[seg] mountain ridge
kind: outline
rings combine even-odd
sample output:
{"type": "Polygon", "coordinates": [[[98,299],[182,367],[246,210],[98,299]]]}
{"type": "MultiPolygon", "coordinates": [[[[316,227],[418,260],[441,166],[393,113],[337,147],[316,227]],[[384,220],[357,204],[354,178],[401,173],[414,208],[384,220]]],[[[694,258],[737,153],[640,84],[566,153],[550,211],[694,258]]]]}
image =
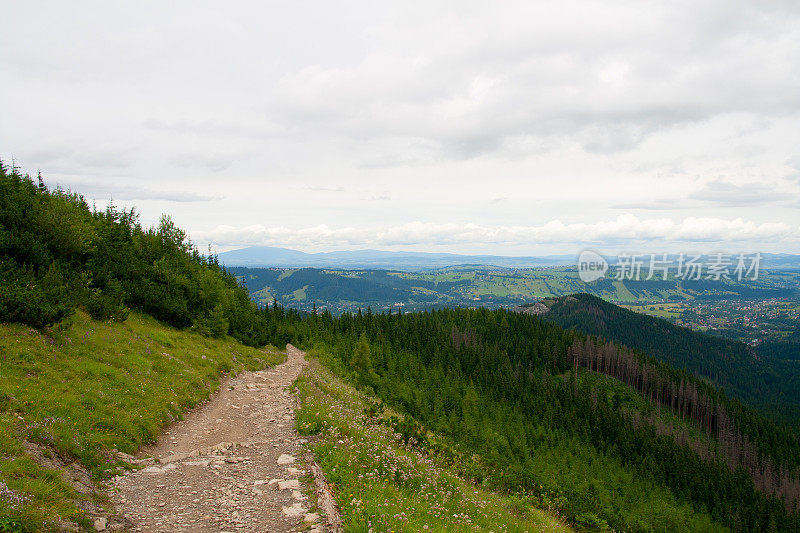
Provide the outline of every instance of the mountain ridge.
{"type": "Polygon", "coordinates": [[[565,265],[575,263],[576,255],[532,256],[507,256],[476,254],[462,254],[406,251],[360,250],[308,253],[287,248],[266,246],[254,246],[220,253],[218,257],[221,263],[231,267],[240,266],[257,267],[255,266],[338,268],[396,268],[416,270],[471,264],[490,265],[521,268],[565,265]]]}
{"type": "MultiPolygon", "coordinates": [[[[251,246],[216,254],[220,262],[229,267],[335,268],[346,269],[394,269],[416,271],[467,265],[476,265],[509,268],[530,268],[556,266],[568,266],[577,264],[577,254],[564,254],[529,256],[495,255],[489,254],[462,254],[443,252],[394,251],[369,249],[309,253],[289,248],[270,246],[251,246]]],[[[800,255],[784,253],[762,253],[761,258],[761,268],[796,270],[800,268],[800,255]]],[[[610,265],[617,264],[617,257],[609,254],[604,256],[610,265]]],[[[677,254],[671,254],[667,257],[676,260],[677,254]]],[[[708,259],[713,256],[701,256],[708,259]]]]}
{"type": "MultiPolygon", "coordinates": [[[[685,370],[703,378],[723,389],[731,396],[749,405],[777,423],[784,423],[796,428],[800,424],[800,374],[795,365],[789,362],[759,357],[751,347],[741,342],[711,335],[673,324],[665,320],[628,310],[593,295],[583,293],[552,299],[544,299],[540,303],[548,307],[548,311],[536,313],[543,319],[557,324],[566,329],[571,329],[619,343],[647,354],[676,368],[685,370]]],[[[534,308],[517,307],[516,310],[530,313],[534,308]]]]}

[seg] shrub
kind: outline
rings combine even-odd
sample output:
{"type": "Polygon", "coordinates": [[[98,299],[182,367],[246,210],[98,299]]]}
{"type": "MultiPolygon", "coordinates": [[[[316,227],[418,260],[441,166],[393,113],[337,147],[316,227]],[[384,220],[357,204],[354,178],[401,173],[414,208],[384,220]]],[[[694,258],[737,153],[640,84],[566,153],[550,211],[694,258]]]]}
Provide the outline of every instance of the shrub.
{"type": "Polygon", "coordinates": [[[103,320],[123,321],[128,317],[129,309],[123,304],[124,296],[121,284],[115,280],[110,280],[105,289],[92,289],[86,303],[87,310],[91,317],[96,320],[103,320]]]}
{"type": "Polygon", "coordinates": [[[196,318],[193,328],[197,332],[209,337],[218,338],[222,338],[228,334],[229,328],[229,322],[225,317],[222,307],[218,306],[207,312],[203,316],[196,318]]]}

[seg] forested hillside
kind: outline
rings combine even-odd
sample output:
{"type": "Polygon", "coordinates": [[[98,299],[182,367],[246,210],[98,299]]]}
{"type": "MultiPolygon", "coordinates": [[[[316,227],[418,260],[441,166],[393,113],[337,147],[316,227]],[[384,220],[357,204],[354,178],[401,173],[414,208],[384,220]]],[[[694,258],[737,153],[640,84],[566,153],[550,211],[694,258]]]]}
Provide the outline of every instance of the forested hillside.
{"type": "MultiPolygon", "coordinates": [[[[573,523],[633,531],[662,530],[712,530],[724,527],[744,531],[799,530],[800,443],[793,432],[784,430],[698,378],[635,351],[578,333],[529,315],[505,311],[455,309],[406,314],[302,315],[277,307],[264,311],[271,322],[293,325],[283,332],[320,355],[323,361],[396,408],[479,455],[487,468],[475,473],[477,479],[495,484],[555,508],[573,523]]],[[[424,440],[424,430],[407,428],[415,438],[424,440]]]]}
{"type": "Polygon", "coordinates": [[[113,204],[104,210],[92,210],[81,195],[59,189],[48,189],[40,176],[37,181],[9,170],[0,161],[0,285],[0,322],[18,322],[39,328],[58,323],[81,306],[95,319],[124,321],[130,309],[137,309],[178,328],[189,328],[216,337],[229,334],[247,345],[265,345],[263,321],[245,288],[219,264],[214,256],[203,257],[169,217],[163,216],[157,228],[142,228],[135,210],[117,209],[113,204]]]}
{"type": "Polygon", "coordinates": [[[800,427],[800,367],[792,362],[759,356],[755,351],[744,343],[710,335],[674,325],[665,320],[630,311],[588,294],[577,294],[572,296],[544,301],[550,310],[542,317],[568,329],[576,329],[588,335],[595,335],[642,351],[677,368],[685,369],[706,379],[725,390],[728,394],[758,409],[780,423],[786,423],[796,427],[800,427]]]}

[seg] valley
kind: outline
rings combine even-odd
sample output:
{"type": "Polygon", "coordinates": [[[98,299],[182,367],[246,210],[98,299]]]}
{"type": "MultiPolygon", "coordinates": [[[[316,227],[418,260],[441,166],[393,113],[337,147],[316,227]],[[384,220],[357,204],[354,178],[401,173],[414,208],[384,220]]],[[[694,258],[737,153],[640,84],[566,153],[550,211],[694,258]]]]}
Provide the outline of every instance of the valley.
{"type": "Polygon", "coordinates": [[[155,227],[143,229],[133,210],[92,210],[81,196],[46,187],[0,166],[0,341],[0,528],[7,531],[236,530],[260,530],[248,515],[270,521],[275,529],[437,531],[800,531],[800,369],[792,358],[759,355],[758,346],[682,327],[667,320],[620,307],[609,300],[648,305],[648,312],[690,319],[689,306],[710,325],[718,315],[738,327],[767,319],[785,341],[795,312],[796,273],[770,271],[756,281],[642,282],[603,280],[582,287],[570,268],[548,267],[521,270],[486,267],[450,267],[433,271],[225,268],[215,256],[202,256],[168,216],[155,227]],[[70,223],[52,225],[55,215],[70,223]]]}
{"type": "Polygon", "coordinates": [[[103,2],[3,2],[0,42],[0,533],[800,533],[800,39],[800,2],[587,2],[103,2]]]}
{"type": "MultiPolygon", "coordinates": [[[[666,280],[618,280],[605,278],[591,283],[583,283],[573,267],[543,267],[527,269],[512,269],[473,265],[425,271],[323,269],[311,268],[261,268],[229,267],[229,271],[245,283],[254,300],[261,304],[279,303],[307,311],[327,309],[336,314],[370,307],[375,311],[403,310],[414,311],[446,306],[477,307],[510,307],[539,299],[585,292],[618,304],[634,306],[647,313],[654,306],[670,310],[663,318],[678,318],[676,314],[697,305],[699,309],[713,309],[721,302],[739,300],[752,302],[761,301],[800,302],[800,271],[788,270],[764,271],[756,281],[712,280],[682,280],[671,277],[666,280]]],[[[735,309],[731,309],[731,320],[736,319],[735,309]]]]}

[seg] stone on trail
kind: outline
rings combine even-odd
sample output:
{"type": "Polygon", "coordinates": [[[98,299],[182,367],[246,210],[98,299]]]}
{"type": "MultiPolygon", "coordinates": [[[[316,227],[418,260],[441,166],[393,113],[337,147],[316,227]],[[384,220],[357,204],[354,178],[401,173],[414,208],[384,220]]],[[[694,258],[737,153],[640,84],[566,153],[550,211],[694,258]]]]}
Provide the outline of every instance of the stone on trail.
{"type": "Polygon", "coordinates": [[[296,459],[292,456],[287,454],[282,454],[278,457],[277,462],[277,464],[283,465],[288,464],[292,464],[294,463],[296,459]]]}
{"type": "Polygon", "coordinates": [[[299,480],[295,479],[287,480],[278,482],[278,486],[280,490],[297,490],[301,489],[299,480]]]}
{"type": "Polygon", "coordinates": [[[299,517],[304,515],[307,511],[300,502],[297,502],[292,505],[287,507],[287,506],[282,507],[282,511],[285,516],[290,517],[299,517]]]}

